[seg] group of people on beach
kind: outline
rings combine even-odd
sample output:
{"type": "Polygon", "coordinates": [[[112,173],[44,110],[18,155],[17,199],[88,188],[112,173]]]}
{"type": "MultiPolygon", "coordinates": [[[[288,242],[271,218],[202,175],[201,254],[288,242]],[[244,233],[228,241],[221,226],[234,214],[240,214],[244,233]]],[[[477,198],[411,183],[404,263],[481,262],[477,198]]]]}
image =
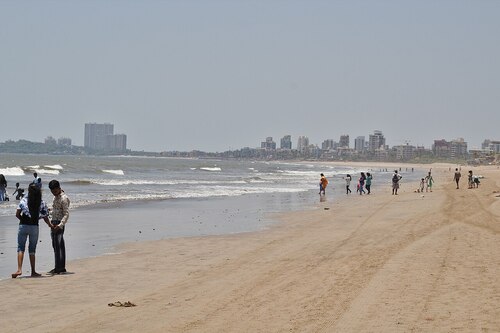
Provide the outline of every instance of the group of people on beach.
{"type": "MultiPolygon", "coordinates": [[[[366,194],[371,194],[371,188],[373,176],[370,172],[365,173],[361,171],[358,181],[356,191],[359,195],[366,194]]],[[[432,188],[434,184],[434,179],[433,179],[431,171],[429,171],[425,178],[421,178],[421,182],[415,192],[424,192],[432,192],[432,188]]],[[[392,195],[397,195],[402,177],[398,170],[394,170],[391,180],[392,186],[392,195]]],[[[328,184],[328,181],[322,172],[319,185],[320,187],[319,195],[325,195],[325,190],[328,184]]],[[[352,177],[349,173],[343,178],[345,182],[346,195],[352,193],[350,186],[352,181],[352,177]]],[[[457,189],[458,187],[458,181],[457,183],[457,189]]]]}
{"type": "MultiPolygon", "coordinates": [[[[7,192],[7,182],[5,176],[2,174],[0,174],[0,202],[4,201],[8,201],[10,200],[7,192]]],[[[23,198],[25,190],[22,188],[20,188],[20,184],[21,183],[17,182],[16,187],[13,193],[12,192],[12,196],[16,195],[16,200],[20,200],[23,198]]],[[[41,188],[42,184],[42,180],[41,179],[36,172],[33,174],[34,178],[31,184],[35,184],[37,187],[41,188]]]]}
{"type": "MultiPolygon", "coordinates": [[[[50,210],[46,203],[42,198],[42,179],[34,172],[34,180],[29,184],[27,195],[24,195],[24,189],[20,188],[18,183],[16,183],[16,189],[12,195],[17,193],[16,198],[19,202],[16,211],[16,216],[19,221],[19,225],[17,239],[17,270],[11,274],[12,278],[16,278],[22,274],[22,266],[26,249],[26,242],[28,242],[28,251],[32,277],[38,277],[42,275],[36,271],[36,257],[35,257],[39,234],[39,220],[43,220],[47,224],[51,231],[51,237],[55,263],[54,268],[47,273],[52,274],[60,274],[66,272],[65,262],[66,258],[64,235],[65,226],[69,217],[69,212],[70,200],[61,188],[59,181],[54,179],[49,182],[48,186],[53,196],[52,208],[50,210]],[[49,213],[51,217],[49,220],[49,213]]],[[[7,184],[4,175],[0,174],[0,201],[6,201],[7,196],[6,191],[7,184]]]]}
{"type": "MultiPolygon", "coordinates": [[[[472,170],[468,170],[468,189],[478,188],[480,183],[479,177],[478,175],[474,175],[472,170]]],[[[461,176],[460,170],[456,167],[454,176],[454,180],[456,183],[456,189],[459,189],[459,183],[461,176]]]]}
{"type": "MultiPolygon", "coordinates": [[[[365,193],[370,195],[371,191],[371,185],[373,177],[370,172],[365,173],[361,171],[360,177],[357,184],[357,188],[356,192],[361,195],[365,193]],[[366,187],[366,192],[365,190],[366,187]]],[[[325,191],[329,182],[322,172],[320,175],[320,180],[319,185],[320,189],[319,194],[321,195],[325,195],[325,191]]],[[[346,186],[346,195],[352,193],[350,186],[352,179],[351,175],[347,174],[344,178],[346,186]]]]}
{"type": "Polygon", "coordinates": [[[434,178],[432,177],[432,173],[430,170],[427,175],[423,178],[421,178],[418,188],[414,191],[418,193],[423,193],[425,188],[425,192],[432,192],[432,190],[434,183],[434,178]]]}

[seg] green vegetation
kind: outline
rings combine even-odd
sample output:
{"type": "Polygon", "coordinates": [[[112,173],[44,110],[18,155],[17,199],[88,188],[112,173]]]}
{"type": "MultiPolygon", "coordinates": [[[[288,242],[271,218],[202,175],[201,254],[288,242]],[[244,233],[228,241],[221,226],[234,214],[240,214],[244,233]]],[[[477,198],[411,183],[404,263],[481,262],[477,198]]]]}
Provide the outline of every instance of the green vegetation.
{"type": "Polygon", "coordinates": [[[53,144],[55,143],[48,144],[37,142],[32,142],[27,140],[23,140],[15,141],[9,140],[3,143],[0,143],[0,153],[14,153],[55,154],[80,154],[84,153],[83,147],[63,145],[53,144]]]}

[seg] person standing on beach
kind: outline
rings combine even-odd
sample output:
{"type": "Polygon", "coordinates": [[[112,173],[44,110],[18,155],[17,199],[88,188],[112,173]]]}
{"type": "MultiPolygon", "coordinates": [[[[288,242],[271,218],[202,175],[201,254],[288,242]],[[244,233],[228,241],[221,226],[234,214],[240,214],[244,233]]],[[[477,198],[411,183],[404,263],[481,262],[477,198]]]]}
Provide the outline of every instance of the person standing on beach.
{"type": "Polygon", "coordinates": [[[16,217],[20,220],[17,239],[18,242],[17,257],[18,268],[16,272],[12,273],[12,278],[16,278],[22,274],[22,265],[24,257],[26,242],[29,238],[29,246],[28,246],[32,277],[38,277],[42,274],[37,273],[35,267],[35,256],[39,233],[39,219],[43,219],[50,228],[53,227],[48,217],[48,209],[42,198],[41,190],[31,183],[28,190],[28,195],[21,200],[16,211],[16,217]]]}
{"type": "Polygon", "coordinates": [[[461,177],[461,174],[457,167],[454,175],[454,179],[456,183],[456,189],[459,189],[459,181],[461,177]]]}
{"type": "Polygon", "coordinates": [[[367,172],[366,177],[366,184],[367,194],[370,194],[371,192],[371,187],[372,177],[371,173],[367,172]]]}
{"type": "Polygon", "coordinates": [[[70,201],[63,190],[61,189],[60,184],[56,179],[49,182],[49,188],[54,196],[52,210],[52,221],[53,228],[51,232],[52,244],[54,250],[55,266],[49,273],[52,274],[66,273],[65,264],[66,258],[64,237],[63,239],[65,227],[69,217],[69,211],[70,201]]]}
{"type": "Polygon", "coordinates": [[[0,174],[0,202],[5,201],[6,197],[6,192],[7,182],[3,174],[0,174]]]}
{"type": "Polygon", "coordinates": [[[425,179],[426,181],[426,192],[432,192],[432,188],[434,181],[430,171],[429,170],[428,174],[425,179]]]}
{"type": "Polygon", "coordinates": [[[32,184],[35,184],[40,190],[42,187],[42,181],[40,177],[37,176],[39,175],[35,172],[33,175],[34,177],[34,181],[33,179],[32,184]]]}
{"type": "Polygon", "coordinates": [[[359,193],[361,196],[364,192],[365,194],[364,188],[363,188],[365,185],[366,176],[364,172],[361,172],[361,175],[359,179],[359,193]]]}
{"type": "Polygon", "coordinates": [[[327,179],[324,175],[325,174],[321,173],[320,184],[319,182],[320,189],[319,194],[323,193],[324,195],[325,193],[325,191],[328,184],[328,180],[327,179]]]}
{"type": "Polygon", "coordinates": [[[468,175],[468,187],[470,190],[473,186],[473,171],[471,170],[469,170],[468,175]]]}
{"type": "Polygon", "coordinates": [[[398,172],[399,171],[395,170],[393,175],[392,178],[392,195],[397,195],[397,192],[399,188],[399,181],[401,180],[402,176],[398,174],[398,172]]]}
{"type": "Polygon", "coordinates": [[[350,184],[352,179],[350,175],[351,174],[347,174],[345,178],[344,178],[346,182],[346,195],[347,195],[352,192],[350,189],[350,184]]]}

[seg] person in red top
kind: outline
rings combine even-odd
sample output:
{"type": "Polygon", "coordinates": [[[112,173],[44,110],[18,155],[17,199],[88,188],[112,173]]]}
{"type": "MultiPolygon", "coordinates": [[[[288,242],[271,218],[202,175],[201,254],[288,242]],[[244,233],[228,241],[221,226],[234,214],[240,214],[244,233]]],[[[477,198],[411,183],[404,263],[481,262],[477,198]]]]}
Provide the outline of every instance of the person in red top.
{"type": "Polygon", "coordinates": [[[325,190],[328,184],[328,180],[326,178],[323,173],[321,173],[321,177],[319,185],[320,185],[320,190],[319,194],[325,194],[325,190]]]}

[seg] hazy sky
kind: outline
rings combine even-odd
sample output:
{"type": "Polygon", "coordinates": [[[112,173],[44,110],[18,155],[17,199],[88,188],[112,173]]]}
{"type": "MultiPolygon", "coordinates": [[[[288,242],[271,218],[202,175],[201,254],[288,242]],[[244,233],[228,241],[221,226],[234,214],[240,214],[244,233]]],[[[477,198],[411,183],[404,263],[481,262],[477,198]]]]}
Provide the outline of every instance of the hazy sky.
{"type": "Polygon", "coordinates": [[[308,136],[311,142],[319,144],[326,139],[338,141],[340,134],[350,134],[352,147],[355,137],[382,130],[390,146],[406,142],[430,147],[434,139],[464,137],[471,147],[478,146],[486,138],[500,140],[500,1],[289,1],[194,1],[101,0],[97,1],[12,1],[0,0],[0,142],[10,139],[41,141],[47,136],[72,138],[74,144],[83,145],[84,122],[109,122],[115,124],[115,132],[128,134],[128,147],[135,150],[189,150],[222,151],[246,146],[256,147],[269,135],[278,142],[283,135],[290,134],[295,148],[299,134],[308,136]]]}

